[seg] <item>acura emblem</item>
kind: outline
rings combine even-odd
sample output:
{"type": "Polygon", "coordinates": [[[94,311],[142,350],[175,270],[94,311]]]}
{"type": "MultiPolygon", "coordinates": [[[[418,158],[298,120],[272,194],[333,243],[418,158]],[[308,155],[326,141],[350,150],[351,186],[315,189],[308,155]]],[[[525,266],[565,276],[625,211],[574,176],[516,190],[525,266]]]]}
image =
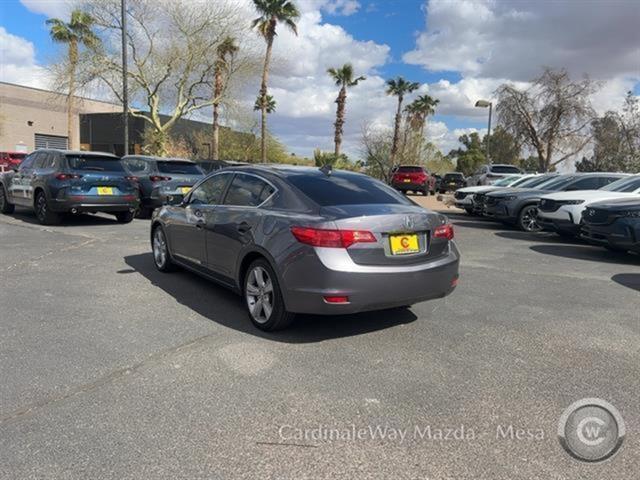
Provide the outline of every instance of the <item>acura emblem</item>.
{"type": "Polygon", "coordinates": [[[415,224],[414,218],[406,216],[403,221],[403,225],[405,229],[410,230],[414,228],[415,224]]]}

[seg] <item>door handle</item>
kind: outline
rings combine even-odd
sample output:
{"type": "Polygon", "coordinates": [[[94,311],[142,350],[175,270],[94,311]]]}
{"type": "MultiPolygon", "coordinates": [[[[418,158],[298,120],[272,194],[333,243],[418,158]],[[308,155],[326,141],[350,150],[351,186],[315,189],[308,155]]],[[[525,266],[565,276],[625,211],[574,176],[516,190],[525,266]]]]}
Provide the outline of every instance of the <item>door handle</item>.
{"type": "Polygon", "coordinates": [[[237,230],[240,234],[244,234],[250,231],[252,227],[248,223],[244,222],[242,222],[237,226],[237,230]]]}

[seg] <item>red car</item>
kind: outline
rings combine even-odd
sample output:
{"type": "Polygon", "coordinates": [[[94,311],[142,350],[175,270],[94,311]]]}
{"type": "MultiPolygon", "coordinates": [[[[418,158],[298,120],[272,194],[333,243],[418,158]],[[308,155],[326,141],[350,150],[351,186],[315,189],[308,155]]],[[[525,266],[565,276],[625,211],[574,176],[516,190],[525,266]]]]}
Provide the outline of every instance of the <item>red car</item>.
{"type": "Polygon", "coordinates": [[[435,184],[436,180],[434,176],[429,174],[422,166],[399,166],[393,175],[391,183],[392,187],[404,193],[411,191],[415,193],[421,192],[424,195],[435,194],[435,184]]]}
{"type": "Polygon", "coordinates": [[[17,168],[27,155],[27,153],[10,151],[8,152],[0,152],[0,166],[4,167],[5,170],[8,170],[17,168]]]}

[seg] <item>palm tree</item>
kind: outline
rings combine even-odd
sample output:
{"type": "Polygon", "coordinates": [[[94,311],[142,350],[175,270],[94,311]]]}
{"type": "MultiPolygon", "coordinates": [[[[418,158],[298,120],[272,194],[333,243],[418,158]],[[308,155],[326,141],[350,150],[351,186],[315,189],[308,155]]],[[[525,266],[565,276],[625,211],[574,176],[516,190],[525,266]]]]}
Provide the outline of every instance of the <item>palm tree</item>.
{"type": "Polygon", "coordinates": [[[356,86],[359,82],[365,80],[365,76],[360,76],[354,79],[353,76],[353,69],[352,65],[347,63],[340,68],[329,68],[327,72],[335,82],[337,86],[341,87],[335,102],[337,104],[334,139],[335,145],[334,153],[336,158],[340,155],[340,149],[342,141],[343,130],[343,126],[345,122],[346,92],[348,87],[356,86]]]}
{"type": "Polygon", "coordinates": [[[219,160],[219,111],[220,99],[225,86],[223,76],[229,72],[230,63],[234,55],[238,52],[239,48],[235,43],[235,39],[231,37],[227,37],[219,44],[216,50],[217,59],[215,63],[214,78],[214,93],[212,133],[213,134],[212,143],[212,156],[213,160],[219,160]]]}
{"type": "Polygon", "coordinates": [[[390,162],[394,165],[399,143],[400,127],[402,119],[402,106],[404,95],[408,94],[419,88],[419,83],[406,81],[403,77],[398,77],[395,79],[391,79],[387,81],[387,88],[386,93],[389,95],[393,95],[398,97],[398,104],[395,119],[394,131],[391,151],[390,154],[390,162]]]}
{"type": "MultiPolygon", "coordinates": [[[[267,95],[264,103],[265,107],[264,111],[268,114],[275,112],[276,108],[276,102],[272,95],[267,95]]],[[[263,99],[259,94],[255,101],[254,108],[255,111],[263,111],[263,99]]]]}
{"type": "Polygon", "coordinates": [[[256,28],[266,41],[267,46],[266,51],[260,91],[261,103],[261,152],[262,162],[267,162],[266,135],[266,129],[267,113],[266,109],[267,85],[271,55],[273,43],[276,33],[276,27],[279,22],[283,23],[297,35],[297,27],[295,21],[301,15],[294,3],[290,0],[253,0],[254,5],[260,16],[252,21],[252,28],[256,28]]]}
{"type": "Polygon", "coordinates": [[[80,45],[90,46],[95,45],[99,40],[91,28],[95,22],[92,16],[80,10],[76,9],[71,14],[70,22],[68,23],[56,18],[47,19],[46,24],[51,26],[50,33],[52,40],[57,43],[68,44],[68,60],[69,64],[68,75],[67,117],[68,127],[68,138],[69,148],[74,148],[75,142],[75,130],[72,125],[73,121],[73,105],[75,90],[76,71],[78,63],[79,49],[80,45]]]}
{"type": "Polygon", "coordinates": [[[435,99],[427,94],[425,94],[418,97],[411,103],[404,108],[407,115],[408,122],[412,130],[419,133],[418,141],[416,146],[418,154],[421,150],[424,139],[424,133],[427,117],[435,113],[435,107],[439,104],[439,100],[435,99]]]}

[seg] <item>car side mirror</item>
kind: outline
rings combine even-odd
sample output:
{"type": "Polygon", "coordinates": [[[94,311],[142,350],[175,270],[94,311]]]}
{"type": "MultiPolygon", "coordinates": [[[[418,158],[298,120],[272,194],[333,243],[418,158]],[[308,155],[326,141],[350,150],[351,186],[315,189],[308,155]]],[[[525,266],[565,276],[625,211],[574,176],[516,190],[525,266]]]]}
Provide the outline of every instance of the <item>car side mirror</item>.
{"type": "Polygon", "coordinates": [[[183,204],[184,200],[184,196],[179,194],[174,194],[176,195],[172,195],[168,196],[165,202],[166,205],[173,205],[175,206],[183,204]]]}

